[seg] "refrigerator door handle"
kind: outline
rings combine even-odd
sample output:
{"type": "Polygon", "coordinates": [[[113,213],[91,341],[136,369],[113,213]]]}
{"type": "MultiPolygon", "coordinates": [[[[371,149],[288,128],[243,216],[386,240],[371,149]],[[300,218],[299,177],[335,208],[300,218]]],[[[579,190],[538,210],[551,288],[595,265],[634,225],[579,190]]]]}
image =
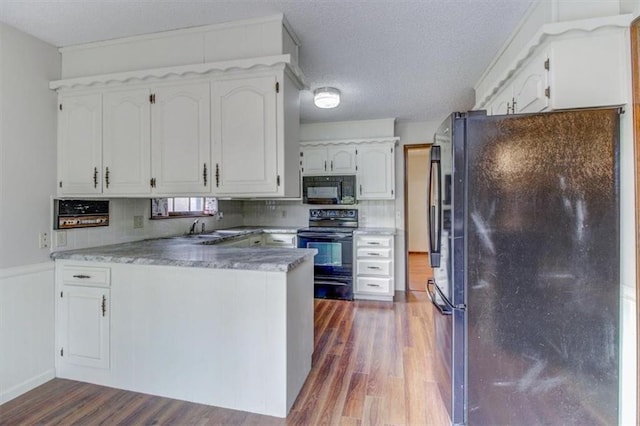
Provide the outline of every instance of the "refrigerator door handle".
{"type": "Polygon", "coordinates": [[[430,166],[428,190],[427,198],[429,205],[427,210],[429,215],[428,220],[429,248],[429,253],[430,267],[435,268],[440,267],[441,251],[442,223],[441,217],[442,205],[442,196],[441,192],[442,188],[441,181],[441,162],[440,147],[436,145],[430,149],[430,166]]]}
{"type": "Polygon", "coordinates": [[[438,310],[442,315],[452,315],[453,311],[453,307],[447,302],[445,297],[442,296],[441,292],[435,284],[434,280],[428,280],[427,285],[427,294],[432,303],[438,310]]]}

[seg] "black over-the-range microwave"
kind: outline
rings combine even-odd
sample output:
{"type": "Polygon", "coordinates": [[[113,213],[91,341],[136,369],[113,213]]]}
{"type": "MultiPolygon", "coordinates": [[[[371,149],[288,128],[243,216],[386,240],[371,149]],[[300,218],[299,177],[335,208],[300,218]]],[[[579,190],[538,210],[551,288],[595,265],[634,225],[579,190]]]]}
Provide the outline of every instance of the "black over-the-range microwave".
{"type": "Polygon", "coordinates": [[[355,175],[334,175],[330,176],[303,176],[303,202],[307,204],[322,204],[345,205],[351,205],[356,203],[356,179],[355,175]]]}

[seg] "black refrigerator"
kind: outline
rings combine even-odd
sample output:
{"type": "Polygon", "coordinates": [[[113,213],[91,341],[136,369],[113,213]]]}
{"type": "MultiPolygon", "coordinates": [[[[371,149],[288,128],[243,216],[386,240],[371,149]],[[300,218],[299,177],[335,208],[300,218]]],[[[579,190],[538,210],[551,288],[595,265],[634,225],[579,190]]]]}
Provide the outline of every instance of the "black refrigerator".
{"type": "Polygon", "coordinates": [[[431,151],[428,200],[430,261],[435,277],[427,286],[434,308],[434,373],[453,424],[484,425],[614,425],[618,423],[619,383],[619,109],[611,108],[488,117],[483,111],[453,114],[438,128],[431,151]]]}

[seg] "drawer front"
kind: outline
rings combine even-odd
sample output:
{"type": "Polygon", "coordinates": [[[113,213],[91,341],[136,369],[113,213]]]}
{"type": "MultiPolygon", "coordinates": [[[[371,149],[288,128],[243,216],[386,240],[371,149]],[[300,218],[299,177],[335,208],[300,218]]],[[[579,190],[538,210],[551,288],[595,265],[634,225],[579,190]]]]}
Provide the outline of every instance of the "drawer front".
{"type": "Polygon", "coordinates": [[[296,234],[275,234],[267,233],[264,234],[265,240],[265,245],[273,246],[288,247],[296,247],[296,234]]]}
{"type": "Polygon", "coordinates": [[[392,247],[392,243],[393,237],[391,236],[372,236],[365,235],[356,237],[358,238],[356,243],[357,247],[370,247],[374,248],[381,247],[385,248],[388,247],[392,247]]]}
{"type": "Polygon", "coordinates": [[[358,259],[357,262],[357,274],[370,275],[391,276],[392,264],[391,260],[384,261],[380,260],[362,260],[358,259]]]}
{"type": "Polygon", "coordinates": [[[362,248],[362,247],[357,249],[357,258],[376,258],[391,259],[391,248],[366,248],[368,247],[362,248]]]}
{"type": "Polygon", "coordinates": [[[63,267],[63,283],[69,285],[80,285],[87,286],[106,287],[110,287],[110,268],[94,267],[68,266],[63,267]]]}
{"type": "Polygon", "coordinates": [[[382,278],[362,277],[358,277],[356,284],[356,288],[358,292],[374,293],[381,294],[387,294],[391,292],[392,284],[392,278],[382,278]]]}

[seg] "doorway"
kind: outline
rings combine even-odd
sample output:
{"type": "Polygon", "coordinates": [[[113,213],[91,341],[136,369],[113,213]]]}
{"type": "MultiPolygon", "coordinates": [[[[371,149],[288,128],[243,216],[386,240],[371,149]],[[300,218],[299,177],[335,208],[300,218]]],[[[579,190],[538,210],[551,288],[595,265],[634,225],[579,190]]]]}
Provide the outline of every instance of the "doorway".
{"type": "Polygon", "coordinates": [[[430,144],[404,145],[405,187],[405,257],[407,290],[412,291],[426,291],[426,282],[434,276],[432,270],[429,266],[428,256],[427,223],[427,191],[429,168],[429,160],[430,144]]]}

